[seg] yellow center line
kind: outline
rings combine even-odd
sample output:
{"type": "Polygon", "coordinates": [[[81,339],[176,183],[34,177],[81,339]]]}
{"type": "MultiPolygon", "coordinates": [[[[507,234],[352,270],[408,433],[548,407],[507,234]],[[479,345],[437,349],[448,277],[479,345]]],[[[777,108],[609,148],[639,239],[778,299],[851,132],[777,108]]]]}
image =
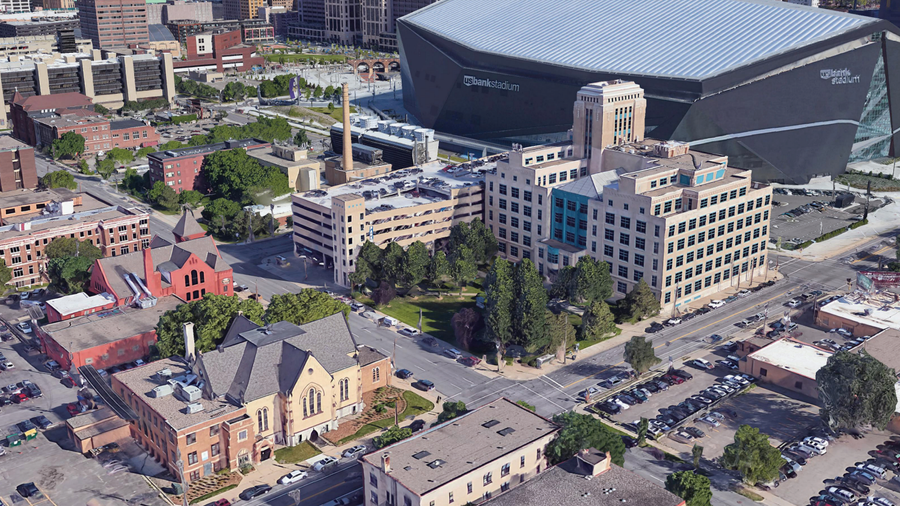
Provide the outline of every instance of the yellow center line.
{"type": "Polygon", "coordinates": [[[305,501],[322,494],[333,489],[343,485],[346,483],[342,482],[334,485],[328,488],[307,496],[303,497],[300,502],[301,503],[305,502],[305,501]]]}
{"type": "MultiPolygon", "coordinates": [[[[674,342],[726,320],[732,318],[736,315],[744,313],[751,310],[755,310],[759,305],[764,304],[770,301],[783,296],[793,289],[779,293],[778,295],[774,296],[744,310],[732,313],[720,319],[685,334],[668,342],[669,345],[674,342]]],[[[575,381],[563,387],[565,389],[575,385],[583,381],[595,378],[601,374],[613,368],[625,363],[624,360],[611,366],[605,368],[590,376],[585,377],[575,381]]],[[[653,348],[656,349],[666,346],[666,342],[653,348]]]]}
{"type": "Polygon", "coordinates": [[[867,259],[889,249],[893,247],[890,246],[885,246],[879,250],[859,259],[852,261],[851,264],[855,264],[856,263],[867,259]]]}

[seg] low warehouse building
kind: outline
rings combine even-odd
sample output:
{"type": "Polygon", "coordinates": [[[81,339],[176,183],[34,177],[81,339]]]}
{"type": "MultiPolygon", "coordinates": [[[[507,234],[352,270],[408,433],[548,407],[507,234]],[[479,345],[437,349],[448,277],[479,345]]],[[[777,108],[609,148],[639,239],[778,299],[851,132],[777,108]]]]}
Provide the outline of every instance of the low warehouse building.
{"type": "Polygon", "coordinates": [[[66,425],[68,437],[75,445],[78,451],[84,454],[93,449],[99,448],[110,443],[130,439],[129,423],[120,418],[111,410],[106,407],[81,414],[66,420],[66,425]]]}
{"type": "Polygon", "coordinates": [[[818,400],[818,392],[816,380],[816,372],[825,365],[833,353],[810,344],[786,338],[774,341],[770,344],[749,354],[739,362],[739,368],[741,372],[758,378],[760,384],[773,384],[777,386],[800,394],[814,400],[818,400]]]}

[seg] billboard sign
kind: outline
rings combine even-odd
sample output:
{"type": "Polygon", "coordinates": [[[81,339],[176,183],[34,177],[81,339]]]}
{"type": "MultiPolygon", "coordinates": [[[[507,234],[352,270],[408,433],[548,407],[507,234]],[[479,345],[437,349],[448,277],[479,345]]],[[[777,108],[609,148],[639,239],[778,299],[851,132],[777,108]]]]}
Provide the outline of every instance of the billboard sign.
{"type": "Polygon", "coordinates": [[[860,271],[857,276],[857,282],[860,288],[867,290],[875,289],[900,287],[900,272],[882,271],[877,272],[869,271],[860,271]]]}
{"type": "Polygon", "coordinates": [[[290,98],[294,100],[298,99],[298,78],[295,76],[289,80],[289,90],[290,98]]]}

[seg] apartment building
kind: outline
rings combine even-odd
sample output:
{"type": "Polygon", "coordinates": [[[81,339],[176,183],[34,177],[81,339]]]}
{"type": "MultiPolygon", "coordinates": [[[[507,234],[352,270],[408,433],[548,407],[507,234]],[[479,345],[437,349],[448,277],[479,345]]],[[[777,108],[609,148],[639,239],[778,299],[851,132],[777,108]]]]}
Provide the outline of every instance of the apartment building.
{"type": "Polygon", "coordinates": [[[93,242],[105,257],[127,254],[148,247],[150,243],[149,214],[136,209],[130,209],[106,202],[88,194],[75,193],[69,190],[59,188],[40,192],[16,192],[0,194],[0,211],[2,218],[0,229],[0,257],[12,271],[13,277],[10,283],[20,288],[44,282],[42,275],[46,268],[46,258],[43,254],[44,248],[55,238],[66,237],[93,242]]]}
{"type": "Polygon", "coordinates": [[[56,36],[60,30],[74,30],[79,28],[80,24],[78,18],[60,18],[62,19],[27,21],[6,21],[0,22],[0,37],[25,37],[45,35],[56,36]]]}
{"type": "Polygon", "coordinates": [[[387,51],[397,51],[396,28],[397,19],[431,4],[436,0],[298,0],[299,25],[290,27],[290,36],[308,40],[318,40],[340,44],[357,45],[387,51]]]}
{"type": "MultiPolygon", "coordinates": [[[[66,44],[66,39],[64,35],[59,36],[55,35],[40,35],[0,37],[0,60],[20,58],[37,53],[43,53],[47,54],[62,51],[66,44]]],[[[71,51],[78,52],[85,52],[90,53],[93,47],[90,39],[75,39],[73,34],[71,51]]]]}
{"type": "Polygon", "coordinates": [[[500,398],[450,421],[367,455],[361,459],[366,503],[375,506],[393,505],[418,506],[446,506],[452,504],[480,503],[517,487],[537,477],[548,468],[545,452],[546,445],[556,436],[559,426],[505,398],[500,398]]]}
{"type": "MultiPolygon", "coordinates": [[[[112,390],[134,409],[140,419],[132,422],[132,435],[159,462],[177,477],[182,475],[176,464],[179,458],[184,462],[184,480],[191,482],[225,468],[237,469],[272,458],[274,445],[294,445],[306,440],[316,441],[321,434],[337,428],[343,419],[364,409],[363,394],[369,391],[363,387],[361,357],[342,312],[299,326],[283,321],[262,327],[239,315],[233,319],[220,346],[215,350],[205,353],[195,352],[193,323],[184,324],[186,358],[173,357],[112,375],[112,390]]],[[[377,353],[387,376],[389,364],[387,357],[370,348],[365,354],[377,353]]]]}
{"type": "Polygon", "coordinates": [[[144,122],[131,119],[111,121],[100,115],[86,116],[75,114],[60,115],[52,112],[49,116],[33,119],[32,123],[36,134],[36,146],[52,146],[52,142],[68,132],[74,132],[85,138],[85,148],[84,155],[91,156],[116,148],[130,149],[157,145],[160,138],[155,128],[144,122]]]}
{"type": "Polygon", "coordinates": [[[0,136],[0,192],[8,192],[28,188],[35,188],[38,184],[34,154],[33,148],[7,135],[0,136]]]}
{"type": "Polygon", "coordinates": [[[671,141],[664,142],[642,139],[645,103],[642,90],[631,83],[617,81],[590,84],[577,94],[572,142],[515,149],[486,176],[488,198],[486,223],[499,239],[499,253],[512,262],[531,257],[542,274],[553,279],[560,270],[573,265],[584,254],[608,263],[614,282],[614,297],[623,297],[642,277],[659,298],[666,311],[765,274],[767,266],[765,254],[771,208],[771,188],[751,181],[752,171],[729,168],[727,157],[692,151],[689,144],[671,141]]]}
{"type": "Polygon", "coordinates": [[[164,24],[179,20],[191,20],[195,22],[210,22],[214,19],[212,6],[212,2],[189,2],[182,0],[166,0],[165,2],[157,3],[147,3],[146,7],[147,11],[147,25],[164,24]]]}
{"type": "Polygon", "coordinates": [[[257,139],[246,139],[242,140],[231,140],[221,143],[156,152],[148,155],[149,173],[151,182],[162,181],[179,193],[185,190],[196,190],[204,192],[208,190],[202,176],[203,161],[207,155],[217,151],[236,149],[252,149],[270,146],[268,142],[257,139]]]}
{"type": "Polygon", "coordinates": [[[237,28],[230,29],[220,28],[208,32],[188,36],[185,44],[186,52],[184,58],[174,62],[174,72],[184,72],[204,70],[222,72],[231,69],[241,72],[248,71],[255,67],[262,67],[265,63],[265,59],[257,54],[255,46],[243,43],[241,30],[237,28]]]}
{"type": "Polygon", "coordinates": [[[149,42],[146,1],[140,0],[78,0],[78,9],[82,32],[84,36],[90,38],[97,49],[149,42]]]}
{"type": "MultiPolygon", "coordinates": [[[[94,50],[90,53],[46,54],[30,54],[26,60],[10,56],[8,61],[0,61],[0,86],[7,113],[11,112],[9,105],[17,93],[25,100],[35,96],[46,97],[37,110],[54,110],[60,107],[56,102],[62,94],[82,94],[87,97],[88,106],[82,108],[90,109],[97,103],[112,109],[120,108],[127,101],[138,101],[155,98],[164,98],[170,102],[174,101],[175,93],[172,55],[167,53],[157,56],[147,54],[127,55],[115,55],[108,52],[104,59],[100,50],[94,50]]],[[[7,125],[5,114],[0,114],[0,127],[7,125]]]]}
{"type": "MultiPolygon", "coordinates": [[[[435,240],[448,237],[452,225],[483,217],[484,194],[483,175],[477,170],[461,168],[445,169],[444,164],[433,162],[417,168],[404,169],[368,179],[362,184],[353,182],[324,189],[294,194],[292,198],[295,254],[310,256],[334,269],[334,282],[349,287],[349,274],[355,270],[354,263],[360,248],[367,240],[382,248],[391,242],[396,242],[405,248],[416,240],[431,245],[435,240]]],[[[494,165],[488,164],[482,168],[491,169],[494,165]]]]}

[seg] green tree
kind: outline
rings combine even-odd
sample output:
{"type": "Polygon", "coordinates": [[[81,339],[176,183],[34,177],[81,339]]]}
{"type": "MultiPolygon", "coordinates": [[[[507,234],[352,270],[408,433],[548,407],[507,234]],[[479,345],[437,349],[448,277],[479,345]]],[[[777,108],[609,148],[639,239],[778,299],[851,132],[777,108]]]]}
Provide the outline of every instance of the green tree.
{"type": "Polygon", "coordinates": [[[632,337],[630,341],[625,344],[624,360],[631,365],[634,370],[640,374],[646,372],[652,367],[662,362],[655,354],[652,341],[647,340],[645,336],[638,335],[632,337]]]}
{"type": "Polygon", "coordinates": [[[318,99],[322,97],[323,93],[323,90],[321,86],[316,86],[313,93],[313,96],[318,99]]]}
{"type": "Polygon", "coordinates": [[[450,265],[450,275],[459,288],[461,296],[465,287],[474,279],[477,274],[477,267],[475,263],[472,259],[472,254],[470,249],[465,246],[461,246],[452,256],[449,261],[450,265]]]}
{"type": "Polygon", "coordinates": [[[109,113],[109,109],[104,106],[100,104],[94,104],[94,111],[102,115],[105,115],[109,113]]]}
{"type": "Polygon", "coordinates": [[[66,157],[73,158],[85,152],[85,138],[76,132],[65,132],[59,139],[54,139],[52,143],[52,152],[55,159],[66,157]]]}
{"type": "Polygon", "coordinates": [[[245,99],[246,93],[244,85],[236,81],[232,81],[225,86],[221,93],[223,101],[239,101],[245,99]]]}
{"type": "Polygon", "coordinates": [[[576,335],[574,328],[568,321],[568,313],[562,314],[557,314],[547,311],[547,323],[548,335],[547,344],[545,347],[546,352],[550,353],[554,353],[563,345],[567,346],[575,341],[576,335]]]}
{"type": "Polygon", "coordinates": [[[203,194],[201,192],[194,190],[183,190],[179,195],[179,204],[185,204],[195,206],[199,204],[203,198],[203,194]]]}
{"type": "Polygon", "coordinates": [[[98,247],[93,244],[90,240],[80,241],[74,238],[64,237],[56,237],[48,244],[44,250],[44,255],[49,259],[57,259],[71,257],[85,257],[91,262],[102,257],[102,253],[98,247]]]}
{"type": "Polygon", "coordinates": [[[0,287],[4,287],[3,288],[4,293],[10,287],[6,286],[12,279],[12,273],[10,269],[6,266],[4,262],[0,262],[0,287]]]}
{"type": "Polygon", "coordinates": [[[645,444],[646,440],[647,433],[649,429],[649,421],[646,417],[641,417],[638,424],[638,428],[637,435],[638,435],[637,444],[642,447],[645,444]]]}
{"type": "Polygon", "coordinates": [[[429,283],[433,286],[439,286],[445,277],[449,275],[449,264],[445,254],[443,251],[439,251],[432,255],[427,275],[429,283]]]}
{"type": "Polygon", "coordinates": [[[882,429],[886,427],[895,410],[897,398],[894,386],[897,380],[895,372],[863,350],[858,353],[838,352],[829,357],[825,366],[816,373],[816,381],[821,404],[820,415],[824,422],[833,429],[844,428],[851,429],[870,424],[882,429]]]}
{"type": "Polygon", "coordinates": [[[294,137],[294,143],[296,146],[303,147],[309,145],[309,139],[306,132],[307,131],[300,129],[294,137]]]}
{"type": "Polygon", "coordinates": [[[156,147],[150,146],[146,146],[141,148],[137,151],[136,156],[138,158],[146,158],[149,154],[157,152],[157,151],[156,147]]]}
{"type": "Polygon", "coordinates": [[[172,140],[158,146],[159,147],[158,151],[164,151],[177,149],[181,148],[185,146],[182,142],[176,140],[172,140]]]}
{"type": "Polygon", "coordinates": [[[175,355],[184,355],[184,343],[182,325],[187,322],[193,322],[195,326],[195,349],[201,353],[211,351],[223,340],[228,327],[236,315],[241,311],[243,316],[260,325],[263,323],[264,309],[260,303],[251,299],[242,299],[236,296],[215,295],[208,293],[201,299],[182,304],[162,315],[159,320],[157,327],[159,355],[163,358],[175,355]]]}
{"type": "Polygon", "coordinates": [[[530,353],[536,352],[546,345],[548,336],[547,325],[547,313],[546,308],[548,301],[547,293],[543,285],[542,277],[530,259],[523,259],[515,268],[515,280],[514,325],[515,333],[518,337],[521,345],[530,353]]]}
{"type": "Polygon", "coordinates": [[[54,258],[48,261],[47,266],[47,272],[50,279],[50,286],[52,290],[65,294],[72,294],[84,291],[84,285],[90,280],[90,268],[94,262],[89,258],[84,256],[68,256],[60,258],[54,258]]]}
{"type": "Polygon", "coordinates": [[[701,446],[695,443],[692,448],[692,453],[693,465],[695,469],[699,469],[702,456],[704,448],[701,446]]]}
{"type": "Polygon", "coordinates": [[[405,253],[405,265],[403,281],[406,286],[418,285],[427,275],[427,270],[431,260],[427,246],[420,241],[416,241],[409,246],[405,253]]]}
{"type": "Polygon", "coordinates": [[[498,248],[497,240],[491,231],[484,224],[479,217],[469,223],[461,222],[451,227],[448,247],[449,251],[456,251],[462,246],[468,247],[472,254],[471,260],[479,265],[487,263],[496,253],[498,248]]]}
{"type": "Polygon", "coordinates": [[[377,288],[372,293],[372,297],[373,303],[377,306],[386,306],[397,296],[396,290],[392,282],[382,280],[377,288]]]}
{"type": "Polygon", "coordinates": [[[390,281],[393,285],[405,278],[406,268],[404,262],[405,252],[399,244],[395,242],[390,242],[384,249],[383,253],[382,268],[382,273],[384,280],[390,281]]]}
{"type": "Polygon", "coordinates": [[[574,283],[576,271],[574,266],[566,266],[557,273],[556,278],[552,284],[549,292],[549,296],[554,299],[569,299],[573,298],[570,294],[574,294],[574,283]]]}
{"type": "Polygon", "coordinates": [[[72,190],[77,189],[77,184],[75,181],[74,175],[65,170],[57,170],[49,172],[40,179],[41,186],[48,188],[66,188],[72,190]]]}
{"type": "Polygon", "coordinates": [[[590,303],[607,299],[612,296],[612,279],[609,272],[609,265],[604,262],[595,260],[587,254],[578,259],[575,267],[574,282],[574,297],[577,301],[590,303]]]}
{"type": "Polygon", "coordinates": [[[115,170],[115,162],[111,159],[107,158],[103,159],[97,160],[95,166],[96,170],[104,180],[109,178],[115,170]]]}
{"type": "Polygon", "coordinates": [[[628,319],[632,321],[638,321],[648,316],[655,316],[660,312],[661,308],[659,301],[653,293],[643,277],[624,298],[620,304],[624,309],[624,313],[628,315],[628,319]]]}
{"type": "Polygon", "coordinates": [[[666,480],[665,485],[666,490],[685,500],[686,506],[710,506],[712,495],[710,481],[706,476],[696,474],[692,471],[679,471],[669,475],[666,480]]]}
{"type": "Polygon", "coordinates": [[[123,186],[127,189],[138,192],[143,192],[146,188],[146,181],[144,176],[138,174],[135,168],[126,168],[122,182],[123,186]]]}
{"type": "Polygon", "coordinates": [[[615,332],[616,327],[615,322],[615,318],[606,302],[601,300],[592,302],[584,312],[582,318],[581,334],[583,340],[598,340],[615,332]]]}
{"type": "Polygon", "coordinates": [[[624,466],[624,455],[626,448],[619,434],[614,432],[598,419],[590,415],[568,411],[553,416],[553,422],[562,427],[556,438],[549,443],[546,448],[546,454],[553,465],[558,464],[570,458],[583,449],[594,448],[602,452],[610,452],[613,463],[619,466],[624,466]]]}
{"type": "Polygon", "coordinates": [[[383,448],[410,437],[412,436],[412,430],[408,428],[402,428],[397,425],[388,428],[388,429],[379,436],[375,437],[373,440],[374,445],[378,448],[383,448]]]}
{"type": "Polygon", "coordinates": [[[382,267],[382,262],[384,251],[372,242],[367,240],[360,249],[357,260],[357,270],[359,270],[361,262],[368,271],[367,276],[379,281],[382,277],[381,273],[382,267]]]}
{"type": "Polygon", "coordinates": [[[206,135],[198,134],[192,136],[188,142],[188,146],[193,147],[198,146],[202,146],[210,144],[209,140],[206,135]]]}
{"type": "Polygon", "coordinates": [[[265,313],[265,321],[272,323],[282,321],[287,321],[296,325],[301,325],[341,312],[346,316],[350,310],[349,306],[318,290],[307,288],[295,294],[290,293],[273,295],[265,313]]]}
{"type": "Polygon", "coordinates": [[[734,436],[734,442],[725,447],[721,462],[724,468],[740,471],[744,483],[755,484],[761,482],[765,483],[778,478],[779,469],[785,462],[779,450],[771,445],[766,434],[762,433],[758,429],[745,424],[740,426],[734,436]]]}
{"type": "Polygon", "coordinates": [[[204,207],[202,214],[203,218],[212,224],[218,224],[220,216],[224,218],[230,222],[241,210],[240,204],[231,200],[224,198],[219,198],[214,200],[204,207]]]}
{"type": "Polygon", "coordinates": [[[272,167],[263,167],[254,159],[248,156],[245,150],[240,148],[224,151],[219,151],[212,153],[206,157],[203,163],[203,171],[208,184],[218,196],[240,202],[245,200],[249,193],[257,193],[261,191],[269,191],[273,195],[282,195],[290,193],[287,177],[279,169],[272,167]]]}
{"type": "Polygon", "coordinates": [[[442,412],[438,415],[437,423],[442,423],[467,413],[468,411],[464,402],[460,401],[452,402],[444,402],[442,412]]]}
{"type": "Polygon", "coordinates": [[[134,161],[134,154],[129,150],[124,149],[120,148],[111,148],[107,153],[107,158],[112,160],[121,164],[125,164],[130,163],[134,161]]]}
{"type": "Polygon", "coordinates": [[[88,163],[86,159],[81,159],[82,160],[79,160],[77,166],[78,164],[79,172],[82,174],[92,174],[93,171],[90,168],[88,163]]]}
{"type": "Polygon", "coordinates": [[[147,197],[149,201],[167,210],[173,210],[178,208],[179,204],[179,198],[177,193],[172,188],[161,181],[156,181],[148,193],[147,197]]]}

